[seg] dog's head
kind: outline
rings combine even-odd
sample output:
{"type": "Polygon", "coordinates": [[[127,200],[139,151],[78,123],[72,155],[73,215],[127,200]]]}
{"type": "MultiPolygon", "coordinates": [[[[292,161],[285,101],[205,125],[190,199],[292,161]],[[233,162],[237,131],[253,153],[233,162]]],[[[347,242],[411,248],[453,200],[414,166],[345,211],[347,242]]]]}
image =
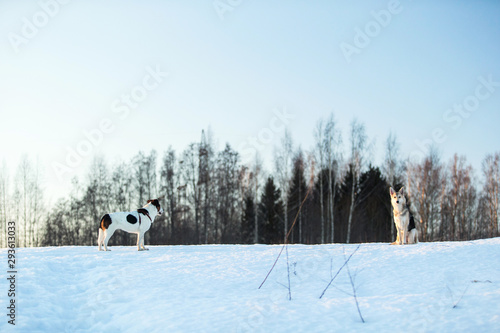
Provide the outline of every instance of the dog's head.
{"type": "Polygon", "coordinates": [[[402,209],[406,204],[406,199],[404,193],[404,187],[402,187],[397,193],[391,186],[390,191],[390,193],[392,205],[395,208],[402,209]]]}
{"type": "Polygon", "coordinates": [[[158,215],[162,215],[163,211],[163,210],[160,205],[159,200],[160,199],[151,199],[153,200],[148,200],[147,202],[152,204],[153,205],[157,208],[157,211],[158,215]]]}

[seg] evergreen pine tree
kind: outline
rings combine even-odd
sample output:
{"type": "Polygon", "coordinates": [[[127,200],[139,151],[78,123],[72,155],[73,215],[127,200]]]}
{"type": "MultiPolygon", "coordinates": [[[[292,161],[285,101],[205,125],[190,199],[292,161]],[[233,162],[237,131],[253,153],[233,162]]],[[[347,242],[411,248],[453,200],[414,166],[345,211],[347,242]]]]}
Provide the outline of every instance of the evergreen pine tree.
{"type": "Polygon", "coordinates": [[[259,236],[259,243],[272,244],[276,244],[283,243],[284,239],[284,224],[283,215],[284,211],[283,204],[280,198],[281,196],[280,190],[275,186],[273,178],[269,177],[267,181],[261,198],[261,202],[259,206],[260,219],[261,227],[258,229],[262,231],[259,236]]]}
{"type": "Polygon", "coordinates": [[[246,195],[244,202],[244,209],[242,217],[241,226],[241,242],[244,244],[252,244],[254,240],[255,218],[255,206],[254,201],[252,195],[246,195]]]}
{"type": "Polygon", "coordinates": [[[301,210],[298,216],[297,213],[304,198],[307,192],[307,186],[304,174],[304,161],[302,153],[300,151],[294,161],[290,190],[288,197],[288,204],[289,212],[288,216],[289,220],[288,224],[290,229],[295,218],[297,216],[296,224],[293,229],[289,240],[290,243],[303,243],[305,238],[304,237],[305,226],[304,209],[301,210]]]}
{"type": "Polygon", "coordinates": [[[355,242],[389,242],[391,238],[391,214],[390,216],[391,204],[388,195],[386,179],[383,177],[379,168],[370,165],[368,170],[360,175],[359,205],[359,224],[357,228],[352,230],[358,230],[355,242]]]}

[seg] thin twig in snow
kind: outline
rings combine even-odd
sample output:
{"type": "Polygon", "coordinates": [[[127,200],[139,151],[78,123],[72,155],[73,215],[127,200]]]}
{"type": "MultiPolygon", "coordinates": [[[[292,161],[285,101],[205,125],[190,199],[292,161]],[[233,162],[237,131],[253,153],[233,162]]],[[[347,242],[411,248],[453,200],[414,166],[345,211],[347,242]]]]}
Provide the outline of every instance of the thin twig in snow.
{"type": "Polygon", "coordinates": [[[271,268],[267,274],[265,278],[262,282],[258,289],[260,289],[266,281],[272,271],[277,263],[284,249],[286,244],[284,244],[281,249],[276,259],[271,268]]]}
{"type": "MultiPolygon", "coordinates": [[[[346,261],[346,267],[350,280],[353,291],[353,296],[355,300],[359,316],[360,316],[362,322],[365,323],[365,321],[361,313],[359,305],[357,298],[355,284],[354,286],[354,281],[350,272],[349,266],[348,265],[346,261]]],[[[344,251],[344,259],[345,257],[345,249],[344,251]]]]}
{"type": "Polygon", "coordinates": [[[312,189],[312,186],[310,186],[306,194],[306,195],[301,204],[293,222],[285,237],[283,246],[282,247],[276,259],[271,268],[267,274],[265,278],[260,285],[258,289],[260,289],[266,281],[279,259],[283,251],[288,243],[288,240],[289,236],[295,225],[301,210],[309,195],[312,189]]]}
{"type": "Polygon", "coordinates": [[[276,283],[285,288],[288,288],[286,285],[282,283],[277,281],[276,283]]]}
{"type": "Polygon", "coordinates": [[[360,243],[347,259],[344,263],[339,269],[335,275],[336,276],[333,276],[328,284],[324,290],[319,298],[321,299],[324,295],[327,290],[338,275],[354,254],[354,252],[355,254],[360,247],[361,245],[360,243]]]}
{"type": "Polygon", "coordinates": [[[470,284],[467,285],[467,286],[460,297],[457,301],[457,302],[454,303],[453,308],[456,308],[457,307],[459,303],[462,299],[465,294],[470,286],[470,284]]]}
{"type": "Polygon", "coordinates": [[[349,296],[353,297],[353,294],[349,292],[342,289],[341,288],[334,285],[332,288],[336,289],[337,291],[349,296]]]}

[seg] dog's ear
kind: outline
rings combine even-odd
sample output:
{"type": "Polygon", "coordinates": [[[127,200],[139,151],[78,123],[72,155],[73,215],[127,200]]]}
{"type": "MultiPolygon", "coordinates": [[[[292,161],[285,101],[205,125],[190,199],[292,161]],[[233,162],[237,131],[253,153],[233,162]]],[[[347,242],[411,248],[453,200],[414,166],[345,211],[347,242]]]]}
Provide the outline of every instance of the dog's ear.
{"type": "Polygon", "coordinates": [[[404,187],[401,187],[401,188],[398,193],[401,193],[399,194],[404,195],[404,187]]]}
{"type": "Polygon", "coordinates": [[[152,201],[153,200],[148,200],[147,203],[151,203],[152,201]]]}
{"type": "Polygon", "coordinates": [[[155,206],[158,210],[160,209],[160,205],[158,199],[152,199],[154,200],[149,200],[148,203],[150,203],[155,206]]]}
{"type": "Polygon", "coordinates": [[[396,193],[394,189],[391,187],[390,188],[390,193],[391,197],[396,193]]]}

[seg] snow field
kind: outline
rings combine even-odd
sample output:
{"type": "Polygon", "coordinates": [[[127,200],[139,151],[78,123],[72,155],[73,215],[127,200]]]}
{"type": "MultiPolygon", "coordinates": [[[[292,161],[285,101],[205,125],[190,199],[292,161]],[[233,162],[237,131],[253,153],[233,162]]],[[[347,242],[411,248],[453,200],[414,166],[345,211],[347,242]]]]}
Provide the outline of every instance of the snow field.
{"type": "MultiPolygon", "coordinates": [[[[344,255],[349,256],[358,244],[343,245],[339,244],[308,246],[291,244],[288,248],[292,301],[288,300],[287,256],[284,251],[275,268],[262,288],[258,289],[282,247],[261,245],[151,246],[148,252],[138,252],[135,247],[112,247],[112,252],[98,252],[96,247],[62,247],[17,249],[17,315],[15,328],[6,322],[8,281],[4,278],[0,281],[0,305],[5,314],[0,324],[0,332],[289,332],[380,332],[397,331],[420,332],[495,332],[500,325],[500,238],[467,242],[422,243],[408,246],[391,246],[387,244],[363,244],[348,263],[355,285],[361,312],[366,322],[362,323],[357,311],[347,270],[343,269],[320,300],[319,297],[331,278],[345,262],[344,255]]],[[[1,249],[5,259],[7,249],[1,249]]]]}

